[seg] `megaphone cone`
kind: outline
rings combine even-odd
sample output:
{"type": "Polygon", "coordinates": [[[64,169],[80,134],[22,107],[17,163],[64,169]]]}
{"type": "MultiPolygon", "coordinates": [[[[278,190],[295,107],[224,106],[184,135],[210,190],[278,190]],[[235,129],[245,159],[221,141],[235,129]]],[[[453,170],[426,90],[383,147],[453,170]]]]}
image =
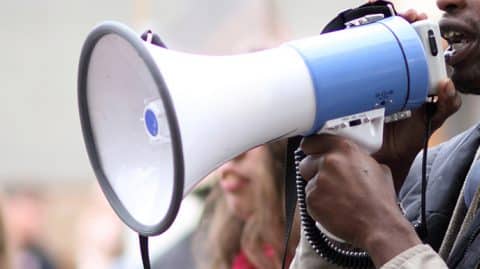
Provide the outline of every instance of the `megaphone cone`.
{"type": "Polygon", "coordinates": [[[87,62],[81,64],[79,84],[80,93],[79,98],[84,132],[92,162],[108,198],[123,220],[136,230],[144,234],[155,234],[163,231],[161,219],[171,220],[167,212],[174,212],[182,197],[192,189],[196,183],[218,165],[242,152],[265,142],[292,135],[297,135],[310,130],[314,117],[314,93],[306,66],[296,52],[287,47],[239,56],[213,57],[187,54],[168,50],[142,41],[132,32],[119,24],[111,23],[102,25],[95,31],[97,40],[88,42],[93,48],[83,50],[91,52],[81,58],[87,62]],[[292,104],[306,108],[290,112],[284,108],[292,104]],[[244,78],[239,81],[237,76],[244,78]]]}

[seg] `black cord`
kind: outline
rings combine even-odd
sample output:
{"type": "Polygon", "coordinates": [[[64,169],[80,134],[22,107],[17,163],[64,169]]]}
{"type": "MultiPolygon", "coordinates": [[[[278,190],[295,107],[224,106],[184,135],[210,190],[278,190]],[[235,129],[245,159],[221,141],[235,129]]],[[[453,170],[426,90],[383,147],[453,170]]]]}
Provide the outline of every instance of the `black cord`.
{"type": "Polygon", "coordinates": [[[141,253],[142,261],[144,269],[151,269],[151,266],[149,257],[148,238],[149,237],[142,236],[140,233],[139,235],[139,240],[141,253]]]}
{"type": "Polygon", "coordinates": [[[418,234],[424,241],[428,237],[428,233],[426,211],[426,196],[428,180],[427,177],[428,150],[428,144],[432,129],[432,118],[435,113],[436,109],[436,105],[433,101],[433,99],[430,99],[425,106],[426,122],[426,126],[424,140],[423,148],[422,165],[422,171],[421,194],[421,203],[420,222],[418,234]]]}
{"type": "Polygon", "coordinates": [[[282,260],[282,269],[286,269],[287,263],[287,258],[289,246],[289,240],[293,225],[297,200],[296,180],[298,164],[295,159],[295,150],[299,147],[302,137],[298,136],[287,139],[288,140],[285,158],[285,164],[286,168],[285,173],[285,227],[284,244],[284,248],[282,260]]]}

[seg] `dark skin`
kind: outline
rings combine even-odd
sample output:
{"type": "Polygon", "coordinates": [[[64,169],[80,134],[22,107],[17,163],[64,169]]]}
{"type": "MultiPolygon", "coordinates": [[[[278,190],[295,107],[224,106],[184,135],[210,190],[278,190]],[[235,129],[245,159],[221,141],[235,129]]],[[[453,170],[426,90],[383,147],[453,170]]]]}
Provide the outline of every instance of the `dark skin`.
{"type": "Polygon", "coordinates": [[[379,267],[397,254],[410,247],[421,243],[412,227],[401,213],[396,203],[396,197],[390,170],[387,166],[381,165],[365,151],[350,140],[338,136],[328,135],[322,135],[303,140],[302,148],[310,155],[301,163],[301,172],[303,177],[309,179],[306,188],[308,211],[313,218],[318,221],[329,231],[336,235],[369,252],[376,266],[379,267]]]}
{"type": "MultiPolygon", "coordinates": [[[[388,261],[405,250],[421,243],[411,225],[403,216],[396,203],[396,192],[402,184],[414,158],[422,148],[425,112],[420,107],[410,119],[390,124],[385,127],[384,143],[380,151],[372,156],[351,141],[337,136],[323,135],[309,137],[304,139],[301,146],[308,157],[301,162],[300,167],[301,174],[307,181],[307,202],[309,213],[329,231],[346,240],[368,251],[372,258],[376,267],[380,267],[388,261]]],[[[471,51],[461,62],[458,58],[450,61],[454,70],[452,77],[453,83],[449,80],[443,82],[439,89],[437,107],[433,120],[433,129],[438,128],[451,115],[459,109],[461,103],[460,96],[456,93],[455,86],[462,92],[480,94],[480,49],[471,51]]],[[[469,30],[474,33],[469,36],[472,48],[476,48],[480,35],[480,0],[437,0],[438,7],[446,12],[444,17],[450,20],[456,20],[469,24],[469,30]]],[[[425,15],[410,10],[402,15],[411,22],[425,18],[425,15]]],[[[451,27],[452,23],[447,20],[441,23],[443,30],[451,27]]]]}
{"type": "Polygon", "coordinates": [[[453,67],[453,73],[451,77],[457,89],[463,93],[480,94],[480,7],[480,1],[476,0],[437,0],[437,6],[445,12],[440,23],[441,28],[443,32],[448,29],[453,29],[461,31],[465,34],[465,39],[470,40],[468,47],[469,52],[462,57],[447,60],[447,63],[453,67]]]}

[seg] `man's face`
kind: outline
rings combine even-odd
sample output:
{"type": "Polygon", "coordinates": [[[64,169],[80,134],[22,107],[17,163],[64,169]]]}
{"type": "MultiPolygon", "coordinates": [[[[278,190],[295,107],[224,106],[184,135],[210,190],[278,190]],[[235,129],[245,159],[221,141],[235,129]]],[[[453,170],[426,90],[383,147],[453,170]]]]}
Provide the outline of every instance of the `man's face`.
{"type": "Polygon", "coordinates": [[[444,16],[440,23],[442,34],[449,44],[450,55],[447,59],[447,64],[453,67],[453,72],[451,77],[454,82],[457,89],[464,93],[469,93],[480,94],[480,0],[437,0],[438,7],[445,12],[444,16]]]}

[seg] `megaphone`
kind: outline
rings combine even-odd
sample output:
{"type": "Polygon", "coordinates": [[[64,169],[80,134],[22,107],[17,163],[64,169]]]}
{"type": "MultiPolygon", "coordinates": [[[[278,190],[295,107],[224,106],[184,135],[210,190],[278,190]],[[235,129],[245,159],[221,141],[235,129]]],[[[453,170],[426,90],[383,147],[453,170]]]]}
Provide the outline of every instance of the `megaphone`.
{"type": "Polygon", "coordinates": [[[372,153],[381,146],[384,117],[402,118],[402,113],[422,105],[429,94],[434,93],[435,86],[446,74],[438,26],[432,23],[422,22],[412,25],[399,17],[392,17],[365,25],[285,43],[278,47],[259,52],[230,56],[204,56],[173,51],[143,40],[133,31],[120,23],[106,22],[96,27],[89,35],[83,47],[79,66],[78,95],[82,129],[89,157],[99,182],[112,207],[124,222],[138,233],[147,236],[160,234],[170,226],[175,217],[182,199],[206,175],[224,162],[249,149],[264,143],[284,138],[327,132],[349,136],[372,153]]]}

